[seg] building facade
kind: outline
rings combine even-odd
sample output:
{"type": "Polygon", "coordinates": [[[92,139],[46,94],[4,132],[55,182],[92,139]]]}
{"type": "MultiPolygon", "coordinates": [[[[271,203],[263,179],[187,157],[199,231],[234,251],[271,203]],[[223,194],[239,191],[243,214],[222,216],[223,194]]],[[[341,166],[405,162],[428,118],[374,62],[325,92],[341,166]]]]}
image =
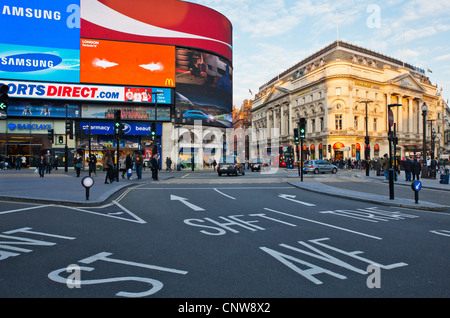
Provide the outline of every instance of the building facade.
{"type": "Polygon", "coordinates": [[[421,108],[424,103],[428,106],[426,121],[427,136],[431,136],[430,123],[432,122],[437,135],[436,139],[443,143],[438,147],[443,147],[444,128],[442,119],[444,104],[436,86],[432,84],[424,71],[387,56],[341,41],[336,41],[305,59],[265,84],[261,86],[253,102],[252,115],[252,156],[256,157],[263,154],[263,149],[257,145],[266,143],[270,145],[294,145],[293,129],[297,127],[300,118],[306,118],[307,124],[306,135],[303,148],[311,159],[338,159],[343,158],[364,159],[365,137],[367,132],[370,139],[370,158],[380,157],[389,152],[388,130],[389,126],[388,105],[401,104],[401,107],[390,107],[393,114],[391,130],[395,128],[398,139],[397,154],[402,157],[421,154],[423,143],[423,118],[421,108]]]}
{"type": "MultiPolygon", "coordinates": [[[[130,0],[125,7],[122,0],[97,1],[75,0],[22,1],[4,0],[0,6],[0,16],[3,23],[8,26],[8,32],[0,41],[0,83],[9,86],[7,119],[0,120],[0,155],[13,157],[25,155],[29,166],[35,166],[35,158],[48,151],[64,162],[66,144],[69,150],[68,160],[71,166],[76,151],[87,157],[88,148],[101,160],[106,152],[124,154],[141,152],[148,160],[156,149],[161,163],[169,156],[175,164],[179,159],[201,165],[204,160],[203,139],[211,145],[211,129],[220,138],[227,128],[232,128],[232,27],[230,21],[220,13],[204,6],[176,0],[130,0]],[[113,125],[115,111],[120,111],[126,132],[120,139],[114,138],[113,125]],[[66,121],[70,121],[73,132],[73,139],[66,132],[66,121]],[[150,135],[152,124],[156,126],[157,139],[153,141],[150,135]],[[54,138],[48,139],[48,131],[53,129],[54,138]],[[195,137],[178,140],[177,135],[195,137]]],[[[214,142],[215,146],[223,148],[223,143],[214,142]]]]}

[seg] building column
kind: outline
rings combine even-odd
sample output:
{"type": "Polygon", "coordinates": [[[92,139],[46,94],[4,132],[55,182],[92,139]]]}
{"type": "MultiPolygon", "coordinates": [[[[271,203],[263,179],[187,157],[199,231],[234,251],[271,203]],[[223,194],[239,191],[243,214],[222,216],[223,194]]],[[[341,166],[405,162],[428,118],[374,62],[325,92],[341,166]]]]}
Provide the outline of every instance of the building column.
{"type": "MultiPolygon", "coordinates": [[[[398,123],[397,124],[397,133],[401,133],[404,131],[403,126],[403,106],[399,107],[396,107],[397,113],[397,117],[394,122],[398,123]]],[[[403,105],[402,100],[403,102],[403,95],[399,95],[397,98],[397,103],[403,105]]]]}
{"type": "Polygon", "coordinates": [[[414,121],[413,120],[413,101],[411,97],[407,99],[408,103],[408,133],[410,133],[410,134],[414,132],[413,125],[414,121]]]}

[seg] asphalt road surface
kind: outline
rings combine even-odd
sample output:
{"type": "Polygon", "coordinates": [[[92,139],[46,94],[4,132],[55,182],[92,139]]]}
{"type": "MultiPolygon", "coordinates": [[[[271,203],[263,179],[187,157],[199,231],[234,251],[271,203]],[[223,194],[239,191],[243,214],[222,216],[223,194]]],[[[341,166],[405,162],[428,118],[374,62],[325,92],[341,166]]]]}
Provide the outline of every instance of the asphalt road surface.
{"type": "Polygon", "coordinates": [[[449,213],[403,209],[337,198],[305,191],[289,185],[283,178],[192,178],[186,177],[148,184],[141,184],[123,191],[110,202],[98,207],[82,207],[1,202],[0,214],[0,297],[73,298],[172,298],[181,299],[248,298],[256,299],[328,297],[332,298],[423,297],[449,298],[450,294],[450,230],[450,217],[449,213]]]}

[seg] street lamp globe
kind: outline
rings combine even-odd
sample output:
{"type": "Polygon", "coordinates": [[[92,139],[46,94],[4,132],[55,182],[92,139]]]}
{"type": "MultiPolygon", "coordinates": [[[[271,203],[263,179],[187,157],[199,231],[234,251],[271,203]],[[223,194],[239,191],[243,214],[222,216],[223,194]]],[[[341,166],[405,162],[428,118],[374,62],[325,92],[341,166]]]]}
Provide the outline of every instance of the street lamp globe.
{"type": "Polygon", "coordinates": [[[421,108],[423,112],[427,112],[428,107],[425,102],[424,102],[421,108]]]}

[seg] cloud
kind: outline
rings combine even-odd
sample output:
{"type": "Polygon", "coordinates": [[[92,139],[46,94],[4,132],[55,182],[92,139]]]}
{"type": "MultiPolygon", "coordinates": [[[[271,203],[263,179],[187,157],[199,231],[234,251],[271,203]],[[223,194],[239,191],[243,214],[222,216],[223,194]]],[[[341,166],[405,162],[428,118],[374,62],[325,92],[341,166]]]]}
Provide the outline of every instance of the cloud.
{"type": "Polygon", "coordinates": [[[450,60],[450,54],[445,54],[447,55],[442,55],[434,58],[435,61],[439,61],[439,62],[443,61],[450,60]]]}

